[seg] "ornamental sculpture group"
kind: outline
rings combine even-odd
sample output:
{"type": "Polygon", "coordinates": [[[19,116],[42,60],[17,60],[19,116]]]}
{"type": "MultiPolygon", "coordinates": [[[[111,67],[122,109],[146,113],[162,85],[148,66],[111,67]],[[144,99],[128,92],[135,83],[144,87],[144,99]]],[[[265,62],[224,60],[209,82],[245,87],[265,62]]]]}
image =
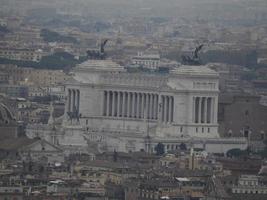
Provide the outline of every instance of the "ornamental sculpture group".
{"type": "Polygon", "coordinates": [[[194,52],[193,51],[191,56],[187,55],[183,55],[181,56],[182,62],[182,64],[187,65],[201,65],[201,61],[199,57],[199,52],[203,47],[204,45],[202,44],[197,47],[196,48],[194,52]]]}
{"type": "MultiPolygon", "coordinates": [[[[203,47],[204,45],[202,44],[196,47],[194,52],[192,52],[192,55],[182,55],[181,57],[182,61],[181,61],[183,65],[201,65],[201,61],[199,57],[199,53],[203,47]]],[[[91,49],[87,51],[87,57],[90,59],[100,60],[104,60],[106,57],[107,56],[105,51],[104,48],[108,41],[108,39],[104,39],[106,40],[101,41],[100,48],[98,49],[91,49]]]]}
{"type": "Polygon", "coordinates": [[[106,58],[106,54],[104,48],[106,44],[108,41],[108,39],[103,40],[105,41],[101,41],[100,48],[98,49],[91,49],[87,51],[87,56],[89,59],[100,60],[104,60],[106,58]]]}

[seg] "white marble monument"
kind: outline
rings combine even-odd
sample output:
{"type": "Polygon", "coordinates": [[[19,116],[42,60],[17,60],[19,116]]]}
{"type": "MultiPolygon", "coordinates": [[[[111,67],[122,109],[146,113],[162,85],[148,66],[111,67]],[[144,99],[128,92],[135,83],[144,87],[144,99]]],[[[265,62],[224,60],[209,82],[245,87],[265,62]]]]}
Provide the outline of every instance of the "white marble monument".
{"type": "Polygon", "coordinates": [[[218,132],[217,114],[218,110],[218,74],[214,71],[205,66],[181,66],[167,74],[151,73],[129,73],[121,66],[109,60],[91,60],[78,65],[73,71],[73,79],[68,82],[65,89],[67,99],[66,104],[61,137],[58,141],[60,145],[69,145],[86,146],[87,142],[98,142],[100,150],[119,151],[139,151],[143,149],[149,152],[154,151],[154,147],[161,141],[165,146],[166,150],[175,150],[183,142],[192,146],[202,147],[212,152],[218,153],[227,151],[228,148],[221,148],[225,143],[231,148],[239,148],[243,149],[247,147],[246,140],[241,138],[237,139],[220,139],[218,132]]]}

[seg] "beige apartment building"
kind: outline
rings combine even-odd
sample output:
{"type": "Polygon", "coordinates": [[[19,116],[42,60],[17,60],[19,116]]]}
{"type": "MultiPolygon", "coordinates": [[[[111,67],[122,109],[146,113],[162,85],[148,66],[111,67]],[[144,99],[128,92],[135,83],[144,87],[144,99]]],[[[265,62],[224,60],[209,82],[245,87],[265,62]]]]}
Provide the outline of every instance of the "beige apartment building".
{"type": "Polygon", "coordinates": [[[65,82],[68,78],[68,76],[61,70],[33,70],[30,76],[29,77],[28,82],[30,83],[34,83],[34,85],[47,86],[49,86],[61,84],[65,82]]]}
{"type": "Polygon", "coordinates": [[[43,55],[43,52],[40,50],[25,49],[9,48],[0,48],[0,57],[12,60],[30,61],[39,62],[41,59],[43,55]]]}
{"type": "Polygon", "coordinates": [[[57,85],[63,83],[68,79],[68,75],[64,72],[61,70],[41,70],[30,68],[26,68],[18,67],[14,65],[0,65],[0,72],[8,73],[9,77],[9,81],[13,84],[36,85],[34,86],[48,86],[57,85]]]}

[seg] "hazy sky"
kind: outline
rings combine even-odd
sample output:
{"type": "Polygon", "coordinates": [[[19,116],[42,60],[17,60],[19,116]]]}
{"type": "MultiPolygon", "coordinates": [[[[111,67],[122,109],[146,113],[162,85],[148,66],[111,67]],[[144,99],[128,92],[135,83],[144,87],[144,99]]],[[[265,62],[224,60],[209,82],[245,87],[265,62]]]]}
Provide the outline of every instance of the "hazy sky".
{"type": "Polygon", "coordinates": [[[134,17],[143,16],[184,17],[189,18],[187,17],[215,18],[222,19],[230,17],[235,18],[251,18],[256,15],[265,15],[267,12],[267,0],[0,0],[1,7],[5,8],[1,11],[8,13],[7,9],[10,8],[14,10],[28,10],[36,8],[55,8],[68,14],[78,14],[101,17],[118,16],[129,16],[134,17]]]}

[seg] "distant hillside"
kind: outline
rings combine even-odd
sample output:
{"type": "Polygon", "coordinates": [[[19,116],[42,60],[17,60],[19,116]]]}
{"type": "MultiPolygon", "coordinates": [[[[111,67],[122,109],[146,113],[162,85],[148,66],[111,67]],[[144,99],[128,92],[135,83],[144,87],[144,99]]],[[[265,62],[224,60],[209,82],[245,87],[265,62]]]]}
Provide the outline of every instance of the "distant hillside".
{"type": "Polygon", "coordinates": [[[44,41],[47,42],[56,42],[73,43],[77,43],[78,41],[77,42],[76,38],[69,36],[62,35],[56,32],[46,29],[42,29],[40,34],[44,41]]]}
{"type": "Polygon", "coordinates": [[[87,58],[85,57],[79,59],[75,59],[73,55],[69,53],[65,52],[59,52],[52,55],[45,56],[38,62],[28,61],[12,60],[4,58],[0,58],[0,64],[14,64],[21,67],[30,67],[38,69],[49,69],[56,70],[60,69],[63,70],[67,70],[82,62],[87,58]]]}

